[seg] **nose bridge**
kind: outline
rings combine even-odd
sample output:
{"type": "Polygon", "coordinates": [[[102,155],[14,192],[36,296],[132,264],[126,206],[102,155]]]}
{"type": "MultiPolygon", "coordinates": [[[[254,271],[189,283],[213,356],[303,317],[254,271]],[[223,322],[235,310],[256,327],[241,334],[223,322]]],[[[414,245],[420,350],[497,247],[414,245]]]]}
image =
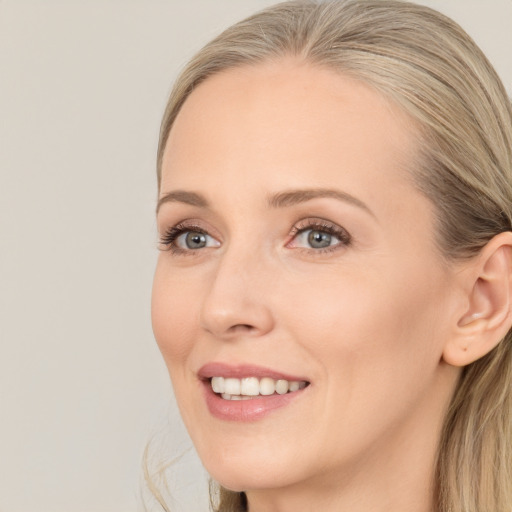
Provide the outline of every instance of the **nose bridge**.
{"type": "Polygon", "coordinates": [[[271,291],[267,284],[270,278],[270,265],[260,250],[250,243],[231,243],[219,256],[214,275],[210,282],[202,305],[201,318],[203,328],[219,337],[231,337],[238,333],[250,334],[252,336],[264,334],[271,330],[274,324],[269,301],[271,291]]]}

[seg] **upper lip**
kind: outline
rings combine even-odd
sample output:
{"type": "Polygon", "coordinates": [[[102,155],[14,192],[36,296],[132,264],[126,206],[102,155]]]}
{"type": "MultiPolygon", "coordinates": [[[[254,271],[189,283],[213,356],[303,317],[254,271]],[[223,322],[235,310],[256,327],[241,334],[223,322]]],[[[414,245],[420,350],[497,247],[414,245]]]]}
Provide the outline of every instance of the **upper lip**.
{"type": "Polygon", "coordinates": [[[198,370],[198,376],[202,379],[208,379],[219,376],[230,378],[237,378],[254,377],[261,378],[266,377],[273,378],[274,380],[301,381],[307,381],[309,380],[301,376],[293,375],[265,367],[249,364],[241,364],[235,365],[219,362],[212,362],[204,365],[198,370]]]}

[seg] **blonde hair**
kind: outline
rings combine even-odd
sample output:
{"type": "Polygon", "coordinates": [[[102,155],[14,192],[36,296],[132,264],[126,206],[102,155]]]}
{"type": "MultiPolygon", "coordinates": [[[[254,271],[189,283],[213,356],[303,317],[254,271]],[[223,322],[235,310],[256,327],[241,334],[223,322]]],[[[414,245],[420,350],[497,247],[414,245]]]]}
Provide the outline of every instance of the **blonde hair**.
{"type": "MultiPolygon", "coordinates": [[[[232,26],[203,48],[186,67],[174,86],[162,121],[158,154],[158,177],[160,183],[162,157],[173,122],[190,93],[207,78],[224,70],[290,56],[349,75],[365,82],[402,107],[420,128],[421,148],[412,175],[417,187],[436,205],[438,244],[447,260],[472,257],[496,234],[512,229],[512,106],[501,81],[484,55],[467,34],[452,20],[426,7],[397,0],[342,0],[322,2],[291,0],[266,9],[232,26]]],[[[509,512],[512,500],[512,338],[511,332],[489,355],[464,368],[446,418],[439,449],[435,478],[435,499],[437,512],[509,512]]],[[[223,512],[245,511],[245,495],[221,489],[214,509],[223,512]]]]}

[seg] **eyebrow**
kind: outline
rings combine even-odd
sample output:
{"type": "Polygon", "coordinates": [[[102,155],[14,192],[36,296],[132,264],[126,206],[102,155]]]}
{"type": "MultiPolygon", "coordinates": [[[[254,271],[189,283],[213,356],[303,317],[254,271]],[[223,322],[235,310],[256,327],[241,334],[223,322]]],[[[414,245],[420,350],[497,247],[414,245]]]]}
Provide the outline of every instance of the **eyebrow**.
{"type": "MultiPolygon", "coordinates": [[[[331,198],[342,201],[357,207],[365,211],[375,218],[375,215],[367,205],[359,199],[343,191],[335,189],[318,188],[312,189],[296,189],[285,191],[272,195],[267,198],[267,203],[270,208],[283,208],[292,206],[318,198],[331,198]]],[[[184,190],[177,190],[164,194],[158,201],[156,211],[158,212],[162,204],[170,202],[178,202],[202,208],[209,208],[210,204],[204,196],[198,193],[184,190]]]]}
{"type": "Polygon", "coordinates": [[[298,189],[280,192],[268,198],[268,203],[271,208],[280,208],[292,206],[318,198],[331,198],[345,202],[357,207],[365,211],[375,218],[375,215],[369,207],[361,200],[343,191],[337,189],[317,188],[312,189],[298,189]]]}
{"type": "Polygon", "coordinates": [[[159,198],[156,209],[157,214],[162,204],[170,202],[177,202],[187,204],[193,206],[204,208],[208,208],[209,204],[205,197],[198,193],[181,190],[177,190],[165,194],[159,198]]]}

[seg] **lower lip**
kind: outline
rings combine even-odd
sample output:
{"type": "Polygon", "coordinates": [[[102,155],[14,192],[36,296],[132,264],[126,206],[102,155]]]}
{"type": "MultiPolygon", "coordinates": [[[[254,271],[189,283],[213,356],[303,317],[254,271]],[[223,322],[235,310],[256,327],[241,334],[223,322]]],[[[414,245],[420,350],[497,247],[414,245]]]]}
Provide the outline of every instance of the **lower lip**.
{"type": "Polygon", "coordinates": [[[277,394],[244,400],[226,400],[212,391],[210,381],[204,381],[204,389],[207,407],[212,415],[217,418],[222,420],[242,422],[249,422],[261,419],[276,410],[284,407],[303,394],[307,387],[301,390],[281,395],[277,394]]]}

